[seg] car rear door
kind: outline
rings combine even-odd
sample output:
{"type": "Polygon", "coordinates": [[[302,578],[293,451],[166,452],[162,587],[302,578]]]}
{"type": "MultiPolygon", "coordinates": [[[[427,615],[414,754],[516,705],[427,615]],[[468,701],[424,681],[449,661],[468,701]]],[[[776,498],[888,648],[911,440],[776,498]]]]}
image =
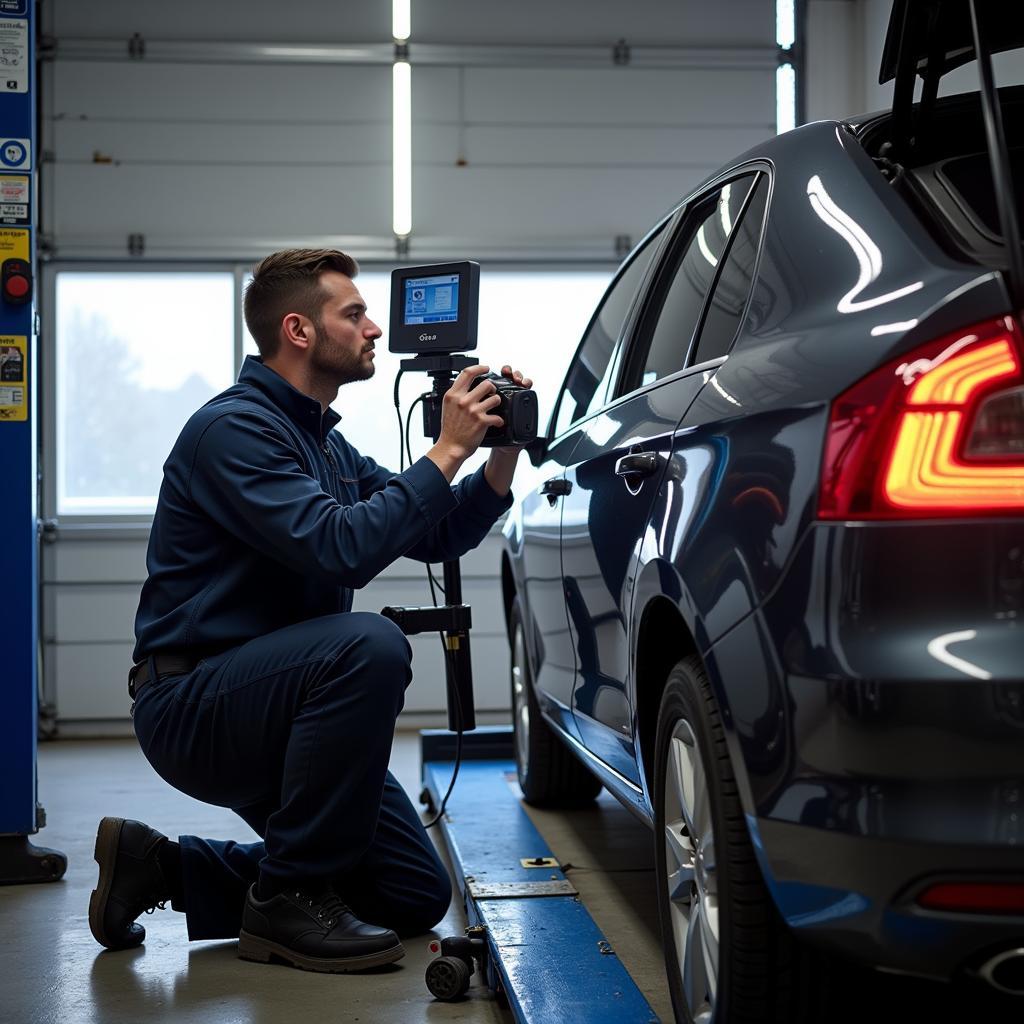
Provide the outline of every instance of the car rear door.
{"type": "Polygon", "coordinates": [[[678,223],[633,322],[621,375],[620,398],[574,427],[579,436],[566,465],[561,528],[562,580],[576,660],[572,707],[577,729],[584,745],[621,776],[639,787],[640,779],[634,740],[633,711],[627,689],[629,658],[627,628],[633,569],[673,443],[676,427],[707,379],[698,371],[686,369],[708,300],[755,176],[748,174],[718,186],[691,202],[678,223]]]}

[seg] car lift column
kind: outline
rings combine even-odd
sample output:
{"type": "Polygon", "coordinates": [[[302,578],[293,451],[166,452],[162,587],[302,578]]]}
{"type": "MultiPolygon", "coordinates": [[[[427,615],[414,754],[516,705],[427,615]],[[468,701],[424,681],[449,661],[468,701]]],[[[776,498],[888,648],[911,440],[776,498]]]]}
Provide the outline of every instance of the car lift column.
{"type": "Polygon", "coordinates": [[[62,853],[34,846],[27,839],[45,822],[36,798],[38,630],[37,424],[38,418],[34,284],[34,231],[38,206],[33,162],[37,159],[36,82],[34,35],[35,13],[33,0],[0,0],[0,42],[6,61],[0,71],[0,496],[0,566],[4,636],[0,666],[0,884],[52,881],[63,877],[67,860],[62,853]]]}

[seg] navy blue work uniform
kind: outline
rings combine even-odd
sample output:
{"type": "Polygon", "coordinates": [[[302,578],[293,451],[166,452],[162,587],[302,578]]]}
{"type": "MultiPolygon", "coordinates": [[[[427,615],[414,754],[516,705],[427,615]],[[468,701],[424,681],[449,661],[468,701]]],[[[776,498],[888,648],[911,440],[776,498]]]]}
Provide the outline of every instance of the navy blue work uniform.
{"type": "Polygon", "coordinates": [[[134,729],[147,759],[167,782],[196,799],[234,809],[264,840],[251,844],[181,836],[184,904],[190,939],[237,936],[247,889],[262,873],[278,887],[293,879],[331,881],[360,919],[406,932],[428,929],[444,915],[451,897],[450,881],[411,803],[388,769],[394,727],[411,677],[411,649],[398,627],[380,615],[351,611],[352,595],[402,554],[429,562],[455,558],[477,546],[512,499],[494,492],[480,471],[453,487],[426,457],[396,475],[356,451],[334,428],[339,419],[254,357],[248,357],[236,383],[189,418],[166,463],[147,554],[148,572],[136,620],[135,662],[172,654],[197,663],[189,673],[163,676],[141,688],[134,709],[134,729]]]}

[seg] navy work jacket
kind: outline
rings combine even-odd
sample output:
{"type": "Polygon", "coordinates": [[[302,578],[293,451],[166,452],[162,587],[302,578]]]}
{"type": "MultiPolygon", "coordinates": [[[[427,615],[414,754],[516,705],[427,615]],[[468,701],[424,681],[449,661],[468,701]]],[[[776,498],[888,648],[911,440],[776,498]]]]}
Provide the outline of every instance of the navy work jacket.
{"type": "Polygon", "coordinates": [[[351,610],[353,590],[364,586],[401,555],[432,562],[456,558],[478,545],[513,497],[496,495],[480,470],[452,488],[435,464],[424,456],[402,474],[390,472],[355,450],[334,427],[341,417],[294,387],[252,355],[244,363],[237,383],[200,408],[186,423],[166,462],[147,553],[148,574],[136,618],[135,662],[157,653],[191,653],[200,658],[309,618],[351,610]]]}

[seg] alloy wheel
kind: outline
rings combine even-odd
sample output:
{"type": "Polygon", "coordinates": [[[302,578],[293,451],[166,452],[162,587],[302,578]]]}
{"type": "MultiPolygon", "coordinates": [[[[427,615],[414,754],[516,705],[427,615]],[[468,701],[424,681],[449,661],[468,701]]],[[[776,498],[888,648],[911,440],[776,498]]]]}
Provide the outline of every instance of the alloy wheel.
{"type": "Polygon", "coordinates": [[[692,728],[685,719],[680,719],[673,730],[665,765],[664,792],[664,834],[668,905],[680,978],[690,1014],[696,1024],[710,1024],[714,1013],[719,963],[719,923],[715,844],[706,771],[692,728]]]}

